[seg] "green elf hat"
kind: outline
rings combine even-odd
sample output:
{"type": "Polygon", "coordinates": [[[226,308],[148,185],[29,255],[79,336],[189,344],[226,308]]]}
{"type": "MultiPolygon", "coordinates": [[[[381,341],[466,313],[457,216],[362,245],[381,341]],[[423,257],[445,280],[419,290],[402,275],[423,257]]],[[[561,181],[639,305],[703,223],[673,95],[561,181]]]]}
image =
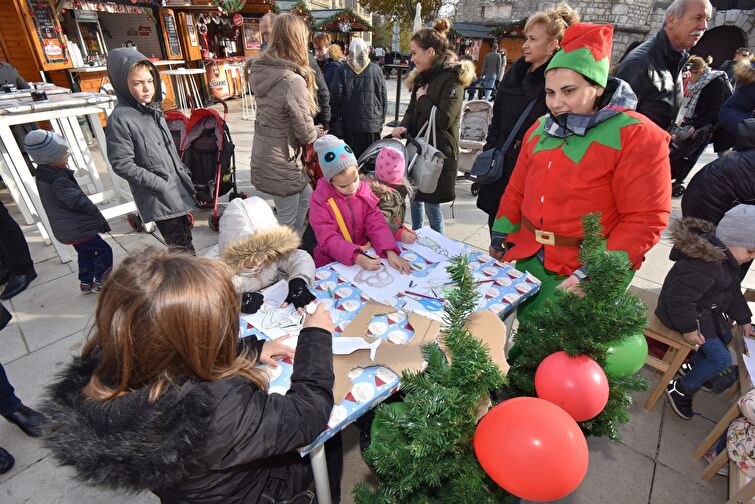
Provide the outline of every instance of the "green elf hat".
{"type": "Polygon", "coordinates": [[[606,87],[609,70],[610,56],[612,48],[612,37],[613,29],[611,25],[585,23],[575,23],[565,30],[561,44],[561,48],[553,57],[547,67],[546,71],[556,68],[569,68],[590,79],[602,87],[606,87]]]}

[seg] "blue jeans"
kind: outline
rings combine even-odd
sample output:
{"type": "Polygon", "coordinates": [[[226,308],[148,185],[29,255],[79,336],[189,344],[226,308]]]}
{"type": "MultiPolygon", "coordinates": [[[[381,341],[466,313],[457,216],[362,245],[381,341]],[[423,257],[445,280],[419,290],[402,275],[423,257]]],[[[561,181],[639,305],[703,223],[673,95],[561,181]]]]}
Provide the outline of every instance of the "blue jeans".
{"type": "Polygon", "coordinates": [[[412,198],[410,206],[412,222],[412,229],[415,230],[420,229],[424,224],[424,214],[427,213],[429,222],[432,229],[439,233],[444,234],[444,222],[440,204],[436,203],[429,203],[419,202],[412,198]]]}
{"type": "Polygon", "coordinates": [[[15,411],[21,404],[20,399],[15,395],[13,386],[9,382],[2,364],[0,364],[0,415],[6,415],[15,411]]]}
{"type": "MultiPolygon", "coordinates": [[[[484,75],[482,78],[482,87],[489,88],[494,88],[495,86],[496,75],[484,75]]],[[[492,93],[490,90],[485,90],[484,99],[489,100],[492,93]]]]}
{"type": "Polygon", "coordinates": [[[680,380],[683,386],[691,392],[696,392],[704,383],[713,378],[732,364],[731,355],[726,345],[732,340],[732,332],[728,332],[720,338],[716,337],[707,339],[704,344],[700,346],[698,350],[692,358],[690,362],[692,368],[690,372],[680,380]]]}
{"type": "Polygon", "coordinates": [[[109,272],[113,265],[113,255],[111,247],[97,234],[87,241],[73,245],[77,252],[78,256],[78,260],[79,272],[78,276],[81,283],[88,284],[94,282],[102,283],[109,272]]]}

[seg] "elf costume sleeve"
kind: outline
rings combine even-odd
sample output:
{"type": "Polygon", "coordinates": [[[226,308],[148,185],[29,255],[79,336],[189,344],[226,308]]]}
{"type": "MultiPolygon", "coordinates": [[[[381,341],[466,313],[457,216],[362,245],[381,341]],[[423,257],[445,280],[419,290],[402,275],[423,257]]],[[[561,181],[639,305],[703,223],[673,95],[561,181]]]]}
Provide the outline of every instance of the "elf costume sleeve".
{"type": "Polygon", "coordinates": [[[669,135],[636,112],[625,112],[629,115],[642,119],[641,123],[623,130],[623,147],[613,175],[612,185],[616,209],[619,215],[619,221],[607,236],[607,251],[626,251],[629,260],[637,270],[644,259],[645,253],[657,243],[663,230],[667,227],[671,208],[671,181],[668,144],[669,135]]]}

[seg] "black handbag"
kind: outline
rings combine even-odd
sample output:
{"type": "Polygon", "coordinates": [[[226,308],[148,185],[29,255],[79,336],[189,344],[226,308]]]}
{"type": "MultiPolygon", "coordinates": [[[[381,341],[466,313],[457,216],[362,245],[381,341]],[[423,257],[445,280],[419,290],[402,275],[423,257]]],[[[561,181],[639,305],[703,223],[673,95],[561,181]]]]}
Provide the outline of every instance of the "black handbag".
{"type": "Polygon", "coordinates": [[[532,99],[527,105],[509,134],[503,146],[496,148],[488,149],[480,153],[475,160],[471,169],[470,173],[478,184],[490,184],[500,179],[503,174],[503,166],[505,155],[521,127],[525,119],[529,114],[535,103],[536,99],[532,99]]]}

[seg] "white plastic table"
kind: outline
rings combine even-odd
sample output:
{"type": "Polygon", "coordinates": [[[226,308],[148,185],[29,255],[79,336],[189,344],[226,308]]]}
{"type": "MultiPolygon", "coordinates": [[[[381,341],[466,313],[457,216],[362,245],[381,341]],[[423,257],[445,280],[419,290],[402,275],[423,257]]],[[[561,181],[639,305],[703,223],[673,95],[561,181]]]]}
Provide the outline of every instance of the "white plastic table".
{"type": "Polygon", "coordinates": [[[70,249],[53,238],[48,220],[41,203],[36,184],[29,170],[25,159],[11,131],[11,125],[49,121],[54,131],[62,135],[67,141],[71,155],[71,165],[77,172],[86,174],[90,191],[90,199],[96,204],[115,199],[119,205],[101,210],[106,219],[136,211],[129,189],[122,180],[113,173],[108,161],[105,134],[100,122],[99,113],[109,114],[113,109],[117,100],[114,96],[96,93],[51,94],[46,101],[35,102],[28,98],[0,101],[0,173],[27,224],[36,224],[45,243],[53,245],[62,262],[69,262],[71,258],[70,249]],[[86,116],[114,185],[114,190],[105,190],[78,121],[78,116],[86,116]]]}

